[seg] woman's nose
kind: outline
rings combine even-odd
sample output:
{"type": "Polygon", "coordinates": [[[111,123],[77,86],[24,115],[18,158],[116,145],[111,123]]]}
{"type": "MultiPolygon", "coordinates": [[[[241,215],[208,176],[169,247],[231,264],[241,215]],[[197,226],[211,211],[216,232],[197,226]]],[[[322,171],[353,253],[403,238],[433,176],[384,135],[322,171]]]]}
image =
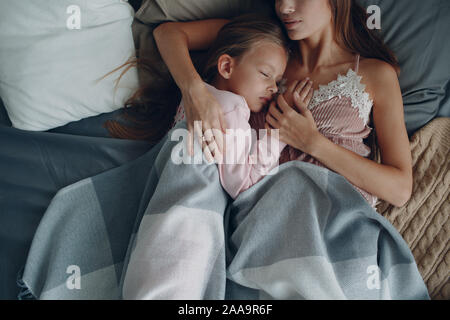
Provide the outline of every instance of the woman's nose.
{"type": "Polygon", "coordinates": [[[280,3],[280,12],[283,14],[290,14],[294,12],[295,11],[294,2],[295,1],[289,0],[281,0],[280,3]]]}

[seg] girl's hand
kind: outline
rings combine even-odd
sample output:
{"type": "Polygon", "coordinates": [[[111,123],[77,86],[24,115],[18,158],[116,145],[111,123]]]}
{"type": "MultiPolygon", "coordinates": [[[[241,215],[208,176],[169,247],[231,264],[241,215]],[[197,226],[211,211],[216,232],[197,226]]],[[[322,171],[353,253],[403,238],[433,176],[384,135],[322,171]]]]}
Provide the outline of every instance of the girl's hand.
{"type": "Polygon", "coordinates": [[[283,95],[279,95],[277,101],[272,102],[266,117],[266,123],[265,127],[270,133],[271,128],[279,130],[279,140],[306,153],[310,153],[317,139],[320,135],[312,115],[308,108],[310,102],[313,95],[312,82],[307,78],[300,82],[296,81],[290,85],[286,93],[293,102],[298,112],[289,105],[283,95]]]}
{"type": "Polygon", "coordinates": [[[193,148],[194,136],[202,147],[204,154],[208,161],[218,160],[220,156],[224,151],[224,134],[226,133],[227,125],[223,115],[222,109],[216,98],[210,93],[204,83],[200,83],[193,86],[188,90],[183,93],[183,99],[187,125],[189,133],[188,144],[188,151],[192,157],[194,153],[193,148]]]}

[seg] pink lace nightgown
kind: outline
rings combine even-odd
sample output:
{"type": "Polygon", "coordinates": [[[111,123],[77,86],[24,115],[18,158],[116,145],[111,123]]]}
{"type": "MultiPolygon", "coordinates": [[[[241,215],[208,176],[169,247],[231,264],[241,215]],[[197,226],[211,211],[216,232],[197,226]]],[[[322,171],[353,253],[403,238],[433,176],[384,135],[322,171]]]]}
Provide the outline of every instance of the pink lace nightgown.
{"type": "MultiPolygon", "coordinates": [[[[364,157],[369,157],[371,149],[363,143],[363,139],[367,138],[372,130],[368,125],[369,118],[373,103],[368,94],[365,90],[365,86],[360,81],[362,77],[358,75],[359,63],[360,54],[356,56],[355,70],[349,69],[346,75],[339,75],[337,79],[325,85],[319,85],[319,89],[315,91],[312,99],[308,107],[312,113],[318,129],[324,136],[335,143],[364,157]]],[[[280,159],[280,164],[290,160],[297,160],[304,161],[325,167],[323,164],[309,155],[287,145],[280,159]]],[[[353,185],[374,208],[377,202],[377,198],[371,194],[354,185],[353,185]]]]}

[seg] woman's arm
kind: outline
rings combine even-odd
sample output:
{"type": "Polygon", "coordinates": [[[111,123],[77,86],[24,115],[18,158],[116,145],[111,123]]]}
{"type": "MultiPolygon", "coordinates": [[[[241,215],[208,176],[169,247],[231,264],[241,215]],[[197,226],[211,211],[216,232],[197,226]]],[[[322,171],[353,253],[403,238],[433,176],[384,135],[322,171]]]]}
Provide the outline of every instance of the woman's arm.
{"type": "Polygon", "coordinates": [[[168,67],[173,77],[180,89],[185,91],[190,89],[194,85],[202,81],[198,73],[193,64],[189,54],[189,50],[204,50],[208,48],[215,39],[219,31],[228,21],[223,19],[211,19],[206,20],[187,22],[170,22],[159,25],[153,32],[154,37],[160,53],[164,61],[168,67]]]}
{"type": "Polygon", "coordinates": [[[280,139],[292,146],[309,154],[330,169],[342,175],[353,184],[378,197],[396,206],[403,206],[410,198],[412,191],[412,162],[409,141],[404,122],[403,105],[400,88],[395,70],[387,63],[372,59],[363,72],[374,101],[373,112],[374,124],[381,153],[382,164],[376,163],[338,145],[329,140],[318,131],[310,111],[306,108],[299,108],[300,114],[291,108],[280,94],[278,103],[284,114],[274,124],[280,128],[280,139]]]}
{"type": "MultiPolygon", "coordinates": [[[[208,48],[216,37],[219,31],[229,20],[219,19],[206,20],[189,22],[171,22],[162,24],[155,29],[153,34],[160,53],[170,72],[182,93],[185,108],[187,124],[190,134],[193,134],[195,128],[199,139],[203,132],[209,129],[215,128],[225,132],[226,128],[226,124],[222,115],[220,106],[214,97],[210,94],[193,64],[188,50],[202,50],[208,48]],[[202,127],[194,126],[194,121],[202,121],[202,127]]],[[[189,151],[193,156],[193,143],[189,138],[189,151]]],[[[223,150],[221,141],[216,139],[219,150],[223,150]]]]}

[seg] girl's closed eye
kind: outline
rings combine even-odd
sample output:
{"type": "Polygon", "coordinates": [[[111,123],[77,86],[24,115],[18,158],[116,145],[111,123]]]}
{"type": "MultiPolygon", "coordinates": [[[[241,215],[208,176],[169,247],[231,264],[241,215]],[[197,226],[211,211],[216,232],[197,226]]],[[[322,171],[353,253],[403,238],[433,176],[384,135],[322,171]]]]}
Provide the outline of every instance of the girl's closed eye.
{"type": "Polygon", "coordinates": [[[266,73],[262,71],[259,72],[267,78],[270,78],[270,76],[266,73]]]}

